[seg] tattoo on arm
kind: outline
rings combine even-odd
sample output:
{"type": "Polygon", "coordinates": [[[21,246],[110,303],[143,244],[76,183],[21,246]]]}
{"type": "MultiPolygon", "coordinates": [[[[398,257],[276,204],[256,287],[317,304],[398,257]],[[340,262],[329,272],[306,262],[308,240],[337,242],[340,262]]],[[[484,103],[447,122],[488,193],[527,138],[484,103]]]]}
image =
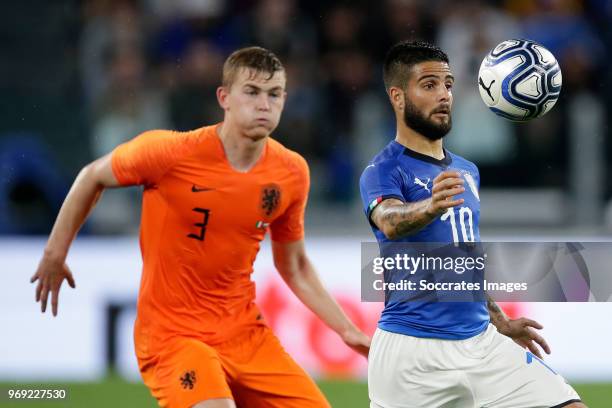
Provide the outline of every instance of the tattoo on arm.
{"type": "Polygon", "coordinates": [[[427,225],[432,222],[435,217],[433,217],[427,213],[428,200],[411,203],[405,203],[397,199],[388,199],[381,202],[374,210],[370,216],[375,225],[391,239],[396,239],[417,232],[427,225]]]}
{"type": "Polygon", "coordinates": [[[508,319],[503,311],[496,303],[488,293],[487,295],[487,307],[489,311],[492,324],[496,326],[500,323],[508,319]]]}
{"type": "Polygon", "coordinates": [[[492,298],[491,296],[487,294],[487,307],[491,313],[502,313],[502,311],[501,309],[492,298]]]}

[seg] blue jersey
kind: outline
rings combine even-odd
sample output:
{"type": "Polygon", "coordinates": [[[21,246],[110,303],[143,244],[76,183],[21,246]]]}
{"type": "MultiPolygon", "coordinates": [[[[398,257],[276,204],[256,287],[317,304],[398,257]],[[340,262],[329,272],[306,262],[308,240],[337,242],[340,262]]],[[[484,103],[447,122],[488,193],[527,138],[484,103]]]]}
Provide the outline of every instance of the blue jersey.
{"type": "MultiPolygon", "coordinates": [[[[444,159],[439,160],[408,149],[396,141],[392,141],[376,156],[365,169],[360,180],[361,195],[366,215],[382,250],[384,244],[392,242],[433,242],[437,243],[468,242],[479,242],[480,238],[478,225],[480,212],[479,189],[480,179],[477,167],[469,161],[446,150],[444,159]],[[464,179],[465,191],[454,198],[464,198],[464,203],[450,209],[418,232],[393,241],[389,240],[370,220],[371,211],[382,201],[389,198],[395,198],[407,203],[420,201],[431,197],[432,180],[440,173],[446,170],[458,171],[464,179]]],[[[485,330],[489,322],[489,314],[485,302],[431,302],[405,301],[401,294],[393,291],[386,291],[385,296],[385,306],[378,324],[379,328],[387,331],[419,337],[447,339],[464,339],[476,335],[485,330]]]]}

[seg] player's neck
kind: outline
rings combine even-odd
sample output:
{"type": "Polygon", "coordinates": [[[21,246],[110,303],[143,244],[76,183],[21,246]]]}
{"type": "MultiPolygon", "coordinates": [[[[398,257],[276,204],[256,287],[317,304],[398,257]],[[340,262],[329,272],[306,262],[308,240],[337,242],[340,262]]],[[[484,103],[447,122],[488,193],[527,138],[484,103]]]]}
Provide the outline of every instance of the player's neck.
{"type": "Polygon", "coordinates": [[[402,128],[398,127],[395,139],[397,142],[411,150],[434,158],[440,160],[444,159],[445,155],[443,147],[443,139],[431,140],[409,128],[405,126],[402,128]]]}
{"type": "Polygon", "coordinates": [[[218,134],[223,146],[226,157],[231,167],[240,172],[247,172],[256,165],[262,154],[267,141],[267,137],[262,138],[257,140],[249,137],[241,133],[238,129],[234,129],[225,122],[218,129],[218,134]]]}

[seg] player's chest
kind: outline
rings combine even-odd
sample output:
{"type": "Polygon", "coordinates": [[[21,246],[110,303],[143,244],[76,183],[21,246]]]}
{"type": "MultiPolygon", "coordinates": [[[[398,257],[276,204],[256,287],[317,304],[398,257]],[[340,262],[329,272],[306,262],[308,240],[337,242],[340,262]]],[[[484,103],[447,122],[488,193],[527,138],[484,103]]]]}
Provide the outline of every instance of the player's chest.
{"type": "MultiPolygon", "coordinates": [[[[478,188],[478,176],[470,171],[470,169],[454,168],[454,170],[460,173],[465,191],[453,197],[453,199],[464,199],[463,203],[449,208],[423,230],[427,240],[443,242],[474,242],[480,240],[479,234],[480,198],[478,188]]],[[[433,181],[442,170],[436,169],[432,170],[427,169],[419,171],[414,170],[409,178],[404,174],[404,194],[407,201],[420,201],[432,197],[433,181]]]]}
{"type": "Polygon", "coordinates": [[[289,186],[291,179],[289,174],[260,173],[242,173],[212,169],[202,169],[198,171],[176,171],[159,188],[171,215],[176,222],[191,226],[204,223],[208,229],[237,229],[250,234],[265,230],[284,211],[290,198],[289,186]]]}
{"type": "MultiPolygon", "coordinates": [[[[424,200],[432,197],[433,181],[439,174],[442,171],[438,169],[424,169],[419,171],[415,170],[403,173],[403,194],[406,201],[412,202],[424,200]]],[[[464,200],[463,206],[471,208],[474,211],[480,211],[480,200],[477,175],[466,169],[451,169],[459,172],[464,183],[465,191],[454,198],[464,200]]]]}

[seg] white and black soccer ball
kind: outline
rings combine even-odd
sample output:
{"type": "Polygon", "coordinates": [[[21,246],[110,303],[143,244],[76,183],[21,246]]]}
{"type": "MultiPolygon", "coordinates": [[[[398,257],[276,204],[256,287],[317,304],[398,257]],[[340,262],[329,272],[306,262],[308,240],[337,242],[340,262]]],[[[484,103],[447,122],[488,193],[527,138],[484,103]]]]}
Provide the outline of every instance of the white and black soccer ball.
{"type": "Polygon", "coordinates": [[[533,41],[522,39],[512,39],[501,43],[491,50],[482,62],[478,76],[478,88],[482,99],[489,109],[498,115],[513,121],[527,121],[544,115],[554,106],[560,94],[562,82],[562,76],[559,64],[551,52],[541,45],[533,41]]]}

